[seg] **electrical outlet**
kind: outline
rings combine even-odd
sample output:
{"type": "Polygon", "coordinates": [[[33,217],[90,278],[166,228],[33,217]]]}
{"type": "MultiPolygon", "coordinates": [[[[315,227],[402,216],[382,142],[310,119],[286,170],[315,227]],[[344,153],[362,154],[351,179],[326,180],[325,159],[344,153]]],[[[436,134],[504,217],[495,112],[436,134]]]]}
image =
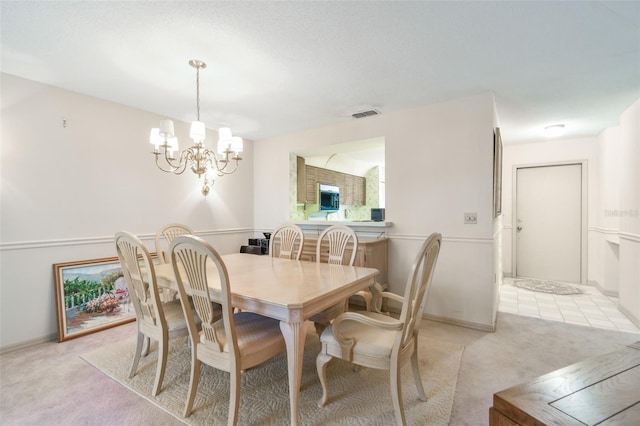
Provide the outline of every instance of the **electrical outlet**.
{"type": "Polygon", "coordinates": [[[464,223],[467,224],[477,224],[477,213],[473,212],[471,213],[464,213],[464,223]]]}

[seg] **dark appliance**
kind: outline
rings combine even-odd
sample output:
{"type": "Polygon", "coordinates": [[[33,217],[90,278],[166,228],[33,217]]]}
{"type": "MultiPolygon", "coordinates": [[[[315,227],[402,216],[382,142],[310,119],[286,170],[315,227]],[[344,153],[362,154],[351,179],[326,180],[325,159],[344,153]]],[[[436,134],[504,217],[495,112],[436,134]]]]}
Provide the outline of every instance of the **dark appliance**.
{"type": "Polygon", "coordinates": [[[240,253],[263,254],[269,254],[269,247],[270,237],[271,233],[270,233],[265,233],[265,237],[268,234],[268,238],[248,238],[248,246],[241,246],[240,253]]]}
{"type": "Polygon", "coordinates": [[[262,254],[261,248],[260,246],[250,245],[243,246],[240,247],[240,253],[244,253],[260,255],[262,254]]]}
{"type": "Polygon", "coordinates": [[[371,220],[374,221],[384,221],[385,219],[385,209],[383,208],[372,208],[371,211],[371,220]]]}
{"type": "Polygon", "coordinates": [[[339,210],[340,201],[339,187],[334,185],[320,184],[319,187],[320,211],[335,211],[339,210]]]}

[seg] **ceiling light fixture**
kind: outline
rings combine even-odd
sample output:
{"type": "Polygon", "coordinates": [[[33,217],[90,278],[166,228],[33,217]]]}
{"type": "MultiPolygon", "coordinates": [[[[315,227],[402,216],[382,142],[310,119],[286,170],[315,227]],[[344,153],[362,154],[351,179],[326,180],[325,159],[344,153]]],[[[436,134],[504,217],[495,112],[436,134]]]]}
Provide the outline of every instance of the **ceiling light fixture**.
{"type": "Polygon", "coordinates": [[[556,137],[560,136],[565,133],[564,132],[564,128],[565,128],[564,124],[555,124],[557,125],[552,125],[545,127],[545,135],[548,137],[556,137]]]}
{"type": "Polygon", "coordinates": [[[153,152],[158,169],[168,173],[182,174],[189,164],[192,172],[205,180],[201,189],[202,194],[206,196],[214,182],[213,174],[220,176],[235,172],[241,159],[240,154],[243,150],[243,140],[239,137],[233,137],[230,128],[224,127],[219,129],[219,137],[217,146],[218,154],[204,147],[205,133],[205,125],[200,119],[200,95],[199,74],[200,70],[206,68],[206,64],[202,61],[194,59],[189,61],[189,65],[196,69],[196,107],[197,111],[196,120],[191,123],[190,137],[194,140],[192,146],[181,152],[176,160],[174,152],[178,151],[178,141],[175,135],[173,121],[168,119],[161,120],[160,127],[151,129],[150,141],[155,147],[153,152]],[[233,168],[227,169],[231,162],[235,162],[233,168]],[[164,159],[164,165],[160,162],[161,155],[164,159]]]}

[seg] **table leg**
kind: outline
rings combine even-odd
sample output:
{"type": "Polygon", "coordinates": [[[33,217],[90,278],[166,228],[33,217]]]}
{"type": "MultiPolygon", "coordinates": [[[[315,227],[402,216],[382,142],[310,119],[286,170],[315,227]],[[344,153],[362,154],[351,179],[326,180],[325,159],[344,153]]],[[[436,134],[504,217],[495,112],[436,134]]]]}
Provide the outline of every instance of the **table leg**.
{"type": "Polygon", "coordinates": [[[291,426],[297,426],[299,423],[299,393],[301,382],[303,359],[306,334],[306,329],[303,322],[295,322],[289,323],[281,320],[280,328],[285,340],[287,353],[290,400],[291,426]]]}

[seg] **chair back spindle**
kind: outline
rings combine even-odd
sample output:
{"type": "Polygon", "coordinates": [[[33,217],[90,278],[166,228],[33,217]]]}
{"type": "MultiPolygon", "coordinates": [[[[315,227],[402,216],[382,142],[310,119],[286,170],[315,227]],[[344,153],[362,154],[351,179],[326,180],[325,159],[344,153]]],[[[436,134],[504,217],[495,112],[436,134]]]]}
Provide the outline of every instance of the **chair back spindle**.
{"type": "Polygon", "coordinates": [[[162,240],[165,239],[167,248],[171,244],[173,240],[179,236],[186,235],[190,235],[194,234],[193,230],[189,227],[185,225],[176,223],[172,223],[162,227],[155,235],[155,242],[156,250],[160,263],[169,263],[169,252],[162,249],[162,240]]]}
{"type": "MultiPolygon", "coordinates": [[[[181,299],[190,296],[197,314],[202,323],[202,330],[201,341],[193,344],[201,344],[218,352],[223,352],[225,343],[232,343],[230,350],[230,355],[237,355],[237,347],[233,350],[233,339],[221,339],[217,334],[213,325],[219,318],[216,314],[209,291],[207,268],[213,266],[218,272],[218,276],[220,281],[221,299],[216,301],[222,306],[222,315],[226,336],[233,336],[235,332],[233,313],[230,296],[228,272],[217,251],[200,238],[192,236],[179,236],[173,241],[170,257],[174,271],[181,271],[176,273],[176,278],[181,299]]],[[[189,317],[193,317],[192,311],[185,309],[185,314],[190,325],[189,317]]],[[[199,333],[195,328],[190,335],[195,336],[199,333]]]]}
{"type": "Polygon", "coordinates": [[[323,248],[322,245],[325,239],[328,243],[328,259],[327,263],[331,264],[354,265],[358,244],[358,240],[356,235],[352,228],[341,225],[334,225],[326,228],[319,236],[316,251],[316,260],[320,263],[323,248]],[[352,246],[351,256],[348,259],[344,257],[348,253],[347,249],[350,242],[352,246]]]}
{"type": "Polygon", "coordinates": [[[272,257],[276,257],[299,260],[302,253],[304,242],[304,235],[301,228],[294,224],[286,224],[277,228],[273,233],[270,239],[270,245],[269,252],[272,257]],[[279,246],[277,254],[275,248],[276,242],[277,242],[279,246]]]}

